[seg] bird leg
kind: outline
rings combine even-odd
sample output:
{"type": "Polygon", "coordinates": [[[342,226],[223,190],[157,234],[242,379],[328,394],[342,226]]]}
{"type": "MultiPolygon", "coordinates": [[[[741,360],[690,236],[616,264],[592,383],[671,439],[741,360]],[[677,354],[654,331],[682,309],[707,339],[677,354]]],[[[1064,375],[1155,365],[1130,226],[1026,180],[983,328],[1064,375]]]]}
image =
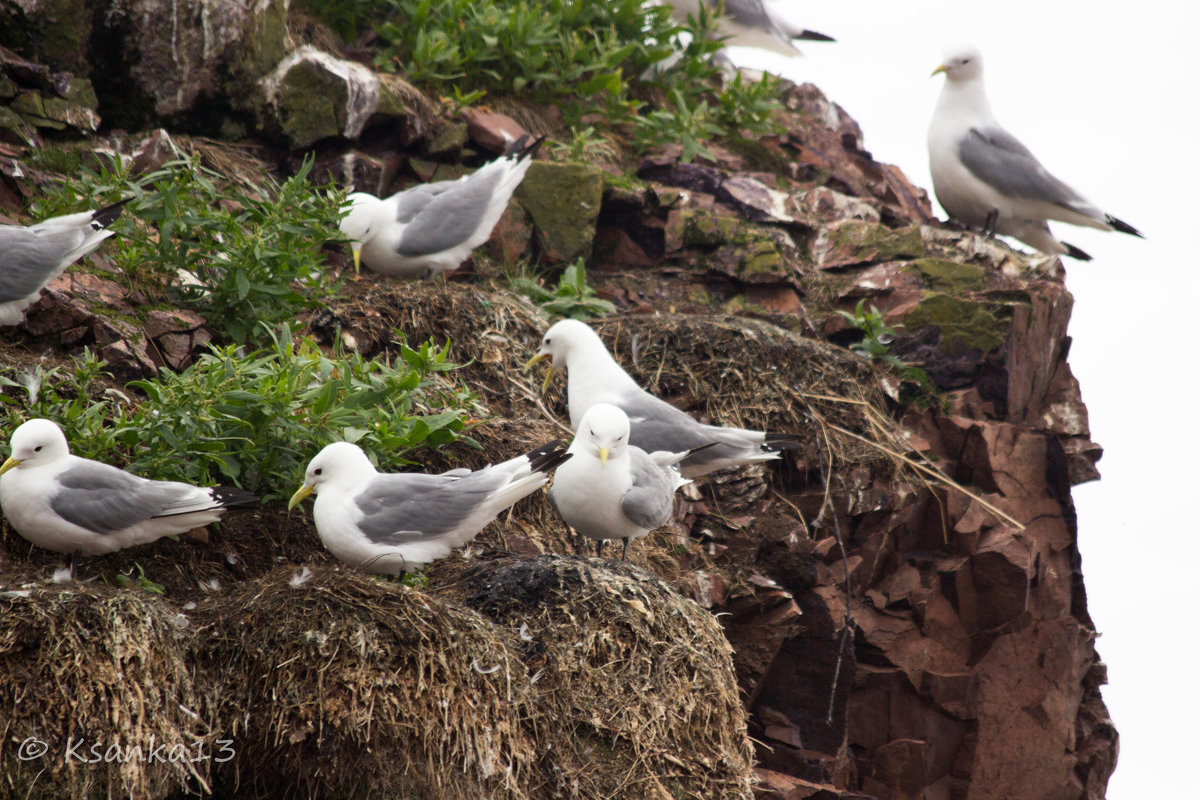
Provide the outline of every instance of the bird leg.
{"type": "Polygon", "coordinates": [[[626,555],[629,542],[629,538],[623,538],[623,543],[621,559],[622,561],[626,561],[626,555]]]}
{"type": "Polygon", "coordinates": [[[76,571],[82,557],[82,548],[77,548],[69,555],[67,566],[71,580],[74,580],[76,575],[76,571]]]}
{"type": "Polygon", "coordinates": [[[989,212],[986,218],[981,232],[989,238],[994,238],[996,234],[996,226],[998,223],[998,218],[999,214],[998,209],[993,208],[989,212]]]}
{"type": "Polygon", "coordinates": [[[596,547],[596,556],[601,558],[604,544],[606,540],[602,539],[598,539],[596,547]]]}

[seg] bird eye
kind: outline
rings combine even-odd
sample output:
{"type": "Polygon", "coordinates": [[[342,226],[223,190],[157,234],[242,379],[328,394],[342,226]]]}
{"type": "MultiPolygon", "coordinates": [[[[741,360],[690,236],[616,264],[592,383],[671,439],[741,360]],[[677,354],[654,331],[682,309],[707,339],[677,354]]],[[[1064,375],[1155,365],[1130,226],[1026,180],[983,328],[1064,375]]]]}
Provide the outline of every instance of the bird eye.
{"type": "Polygon", "coordinates": [[[544,344],[546,345],[550,345],[551,343],[551,338],[547,336],[544,340],[544,344]]]}
{"type": "Polygon", "coordinates": [[[40,445],[34,448],[34,452],[40,452],[43,448],[44,447],[40,445]]]}
{"type": "Polygon", "coordinates": [[[314,470],[314,475],[321,475],[323,471],[323,469],[322,468],[318,468],[314,470]]]}
{"type": "Polygon", "coordinates": [[[591,436],[595,437],[596,435],[594,431],[595,430],[590,430],[589,432],[591,436]]]}

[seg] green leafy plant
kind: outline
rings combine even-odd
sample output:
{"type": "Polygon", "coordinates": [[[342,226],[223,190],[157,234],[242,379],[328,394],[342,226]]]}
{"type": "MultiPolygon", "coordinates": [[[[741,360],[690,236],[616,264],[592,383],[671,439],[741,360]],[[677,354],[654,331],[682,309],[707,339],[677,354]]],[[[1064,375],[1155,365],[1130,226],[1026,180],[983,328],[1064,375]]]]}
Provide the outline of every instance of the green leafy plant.
{"type": "Polygon", "coordinates": [[[596,291],[586,284],[586,270],[582,258],[566,268],[553,289],[548,289],[539,281],[530,277],[520,276],[510,279],[511,288],[531,299],[551,315],[583,319],[606,315],[615,312],[615,307],[612,303],[597,296],[596,291]]]}
{"type": "Polygon", "coordinates": [[[901,380],[918,385],[918,391],[902,397],[905,402],[912,401],[923,406],[936,396],[936,387],[925,371],[918,366],[907,363],[889,352],[889,347],[896,335],[896,330],[885,323],[882,313],[873,303],[869,310],[865,309],[866,298],[862,298],[856,305],[853,313],[842,310],[836,311],[846,322],[863,333],[863,340],[850,345],[851,350],[873,360],[878,360],[897,369],[901,380]]]}
{"type": "Polygon", "coordinates": [[[42,217],[78,210],[86,197],[95,205],[133,198],[112,227],[115,233],[109,251],[121,275],[132,286],[196,310],[230,342],[255,346],[267,345],[270,331],[295,318],[297,309],[319,305],[322,295],[335,289],[321,250],[322,244],[337,238],[343,195],[327,187],[317,189],[308,180],[313,161],[307,158],[296,175],[279,184],[264,176],[261,185],[237,185],[205,166],[196,156],[172,161],[155,171],[134,179],[120,163],[82,172],[46,194],[35,210],[42,217]]]}
{"type": "Polygon", "coordinates": [[[214,347],[183,372],[164,370],[156,379],[135,381],[128,386],[145,394],[145,400],[135,408],[125,393],[96,389],[95,359],[80,359],[73,374],[63,370],[44,371],[35,392],[29,374],[0,375],[9,429],[32,416],[45,416],[61,424],[75,454],[123,466],[147,477],[203,484],[233,484],[272,499],[288,497],[312,456],[328,443],[345,440],[360,444],[384,470],[413,463],[408,457],[419,447],[437,447],[459,440],[475,445],[464,433],[467,416],[475,408],[474,396],[450,378],[457,365],[447,360],[449,344],[438,348],[428,341],[415,349],[398,342],[399,357],[390,362],[380,358],[369,360],[356,353],[326,355],[310,338],[294,341],[286,325],[268,348],[243,356],[235,346],[214,347]]]}

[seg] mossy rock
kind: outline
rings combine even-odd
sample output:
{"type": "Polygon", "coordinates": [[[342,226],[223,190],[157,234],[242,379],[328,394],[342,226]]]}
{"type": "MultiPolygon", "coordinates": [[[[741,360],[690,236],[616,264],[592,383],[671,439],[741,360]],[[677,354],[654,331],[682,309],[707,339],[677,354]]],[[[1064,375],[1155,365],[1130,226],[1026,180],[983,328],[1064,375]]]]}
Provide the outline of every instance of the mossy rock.
{"type": "Polygon", "coordinates": [[[919,270],[932,288],[954,293],[983,288],[986,278],[986,270],[980,266],[936,258],[916,259],[912,264],[919,270]]]}
{"type": "Polygon", "coordinates": [[[513,195],[531,216],[543,262],[570,262],[589,253],[595,234],[596,221],[600,211],[605,184],[605,174],[600,168],[585,164],[535,161],[513,195]]]}
{"type": "Polygon", "coordinates": [[[815,262],[822,268],[831,268],[906,259],[921,258],[925,253],[920,227],[916,226],[894,229],[878,223],[856,220],[848,220],[823,229],[812,241],[811,250],[815,262]]]}
{"type": "Polygon", "coordinates": [[[971,350],[987,353],[1001,346],[1007,340],[1009,325],[993,305],[963,299],[942,293],[930,293],[912,310],[904,318],[904,327],[912,333],[927,327],[937,327],[942,333],[942,350],[949,355],[956,355],[971,350]]]}

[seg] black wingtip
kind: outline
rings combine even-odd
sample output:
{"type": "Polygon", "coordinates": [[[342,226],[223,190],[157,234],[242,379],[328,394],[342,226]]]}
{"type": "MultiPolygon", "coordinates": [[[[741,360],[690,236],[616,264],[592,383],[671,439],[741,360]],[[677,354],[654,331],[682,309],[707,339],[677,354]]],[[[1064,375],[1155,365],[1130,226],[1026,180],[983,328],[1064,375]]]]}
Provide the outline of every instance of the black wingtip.
{"type": "Polygon", "coordinates": [[[134,198],[127,198],[118,202],[94,211],[92,215],[92,224],[98,230],[107,227],[119,217],[125,205],[134,198]]]}
{"type": "Polygon", "coordinates": [[[212,488],[212,495],[216,504],[224,508],[254,505],[259,502],[259,497],[247,491],[233,487],[220,486],[212,488]]]}
{"type": "Polygon", "coordinates": [[[1143,234],[1137,229],[1121,220],[1110,215],[1106,215],[1106,221],[1114,230],[1141,238],[1145,238],[1143,234]]]}
{"type": "Polygon", "coordinates": [[[1094,260],[1092,256],[1079,248],[1066,242],[1060,242],[1067,251],[1064,255],[1083,261],[1089,261],[1094,260]]]}
{"type": "Polygon", "coordinates": [[[510,145],[504,154],[507,158],[519,161],[528,158],[532,158],[545,140],[546,136],[540,136],[535,139],[528,134],[524,134],[510,145]]]}
{"type": "Polygon", "coordinates": [[[799,34],[791,38],[804,41],[825,42],[837,42],[835,38],[819,32],[808,30],[804,30],[799,34]]]}
{"type": "Polygon", "coordinates": [[[530,462],[530,471],[535,472],[549,472],[571,458],[572,454],[561,447],[562,439],[557,439],[525,454],[530,462]]]}
{"type": "Polygon", "coordinates": [[[804,446],[804,440],[799,434],[775,433],[766,433],[763,444],[764,449],[772,452],[799,449],[804,446]]]}

